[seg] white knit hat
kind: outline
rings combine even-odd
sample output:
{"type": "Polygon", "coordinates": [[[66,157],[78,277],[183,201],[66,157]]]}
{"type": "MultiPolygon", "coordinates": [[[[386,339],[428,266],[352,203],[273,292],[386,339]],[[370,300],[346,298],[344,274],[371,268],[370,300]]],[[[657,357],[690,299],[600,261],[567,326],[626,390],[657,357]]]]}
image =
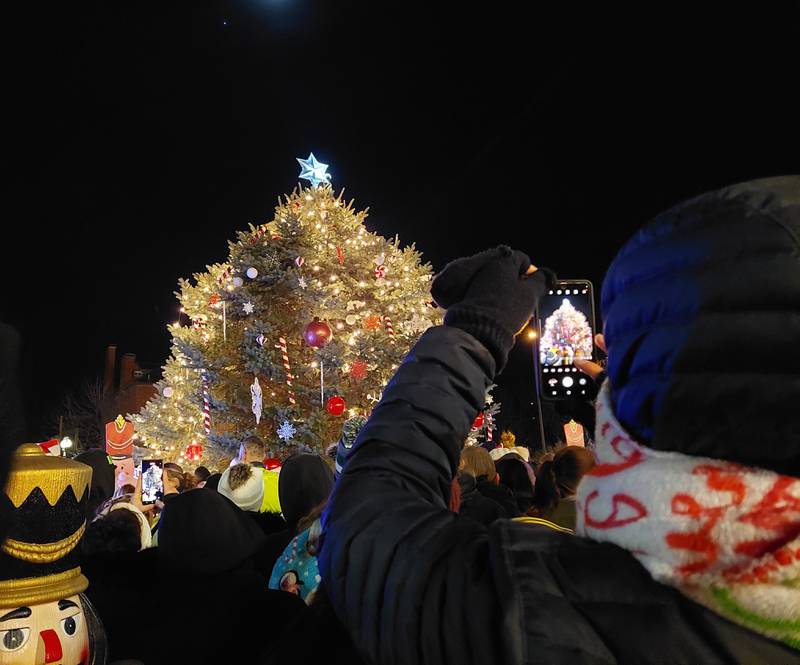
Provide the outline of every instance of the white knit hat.
{"type": "Polygon", "coordinates": [[[258,512],[263,501],[264,493],[264,486],[263,473],[261,469],[248,465],[240,464],[226,469],[222,474],[218,486],[218,492],[232,501],[241,509],[245,511],[258,512]],[[235,470],[244,471],[238,467],[246,467],[250,469],[250,475],[244,484],[238,486],[235,490],[231,489],[230,482],[231,472],[235,470]]]}
{"type": "Polygon", "coordinates": [[[519,446],[513,446],[515,447],[507,448],[497,447],[489,451],[491,459],[497,463],[504,455],[511,453],[515,453],[522,457],[524,461],[529,462],[530,454],[529,450],[525,447],[519,446]]]}

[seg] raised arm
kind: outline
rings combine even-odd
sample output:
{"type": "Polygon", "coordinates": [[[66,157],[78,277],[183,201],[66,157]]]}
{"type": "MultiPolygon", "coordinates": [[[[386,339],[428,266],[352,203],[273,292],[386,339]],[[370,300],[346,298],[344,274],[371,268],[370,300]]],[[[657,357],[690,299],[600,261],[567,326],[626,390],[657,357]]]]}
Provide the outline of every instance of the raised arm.
{"type": "Polygon", "coordinates": [[[323,519],[324,532],[319,564],[331,602],[362,654],[372,663],[407,665],[449,663],[488,665],[509,662],[499,628],[505,617],[491,563],[493,555],[485,527],[448,511],[447,502],[460,451],[475,416],[483,405],[486,389],[507,358],[516,331],[527,321],[546,280],[540,274],[525,278],[531,262],[525,256],[504,247],[450,264],[434,282],[433,295],[447,310],[445,325],[428,330],[415,345],[384,392],[382,400],[362,430],[330,500],[323,519]]]}

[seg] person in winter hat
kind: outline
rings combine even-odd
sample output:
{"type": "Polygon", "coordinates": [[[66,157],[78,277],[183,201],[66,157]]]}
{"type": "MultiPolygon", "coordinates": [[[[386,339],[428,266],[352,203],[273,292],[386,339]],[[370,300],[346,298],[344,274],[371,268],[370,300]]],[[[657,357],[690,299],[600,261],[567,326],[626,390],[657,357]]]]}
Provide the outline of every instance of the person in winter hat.
{"type": "Polygon", "coordinates": [[[311,453],[301,453],[290,456],[284,463],[279,478],[279,493],[285,525],[283,529],[268,535],[266,542],[259,554],[258,561],[259,568],[269,577],[277,560],[294,537],[303,529],[299,527],[303,519],[327,501],[334,483],[333,473],[329,465],[320,455],[311,453]]]}
{"type": "Polygon", "coordinates": [[[355,416],[345,421],[340,439],[336,446],[335,465],[335,471],[334,476],[338,478],[354,444],[358,433],[366,422],[366,418],[362,416],[355,416]]]}
{"type": "Polygon", "coordinates": [[[264,492],[264,485],[262,473],[259,469],[248,464],[242,463],[229,468],[223,472],[218,485],[218,492],[232,501],[243,511],[258,512],[262,504],[264,492]]]}
{"type": "MultiPolygon", "coordinates": [[[[536,478],[532,468],[526,459],[517,454],[514,450],[510,448],[510,452],[494,464],[500,478],[500,482],[512,491],[520,513],[524,514],[533,503],[534,490],[536,482],[536,478]]],[[[527,448],[522,448],[527,452],[527,448]]]]}
{"type": "Polygon", "coordinates": [[[265,578],[257,571],[254,561],[257,552],[264,540],[264,535],[257,525],[229,499],[214,491],[197,490],[178,495],[164,514],[157,554],[160,577],[168,587],[181,579],[191,580],[191,584],[182,585],[179,600],[159,615],[159,629],[151,638],[153,653],[140,660],[150,665],[181,663],[256,663],[260,653],[279,637],[304,609],[304,603],[291,595],[268,589],[265,578]],[[175,639],[188,627],[205,638],[185,640],[175,639]]]}
{"type": "Polygon", "coordinates": [[[597,464],[581,481],[576,506],[578,535],[502,519],[486,527],[447,511],[449,484],[457,468],[459,451],[494,376],[503,368],[516,331],[526,323],[548,281],[523,254],[501,247],[454,263],[433,280],[432,296],[447,311],[444,325],[426,330],[398,370],[360,434],[326,508],[318,564],[332,606],[368,662],[416,664],[583,663],[800,663],[798,566],[800,513],[798,410],[786,407],[800,400],[800,356],[787,352],[767,367],[763,360],[770,350],[791,349],[800,337],[800,176],[748,182],[699,196],[658,216],[621,249],[608,272],[601,297],[609,375],[599,395],[595,437],[597,464]]]}

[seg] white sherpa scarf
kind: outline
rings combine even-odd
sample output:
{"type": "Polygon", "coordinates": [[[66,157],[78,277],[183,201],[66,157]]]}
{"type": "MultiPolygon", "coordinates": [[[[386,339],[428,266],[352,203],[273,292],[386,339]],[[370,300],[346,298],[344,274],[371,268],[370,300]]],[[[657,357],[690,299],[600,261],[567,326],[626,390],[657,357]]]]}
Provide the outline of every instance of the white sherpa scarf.
{"type": "Polygon", "coordinates": [[[577,506],[577,533],[598,541],[611,542],[633,553],[657,581],[674,587],[697,602],[736,623],[800,649],[800,480],[764,470],[713,459],[652,450],[640,445],[629,437],[612,413],[607,381],[597,400],[596,466],[580,483],[577,506]]]}

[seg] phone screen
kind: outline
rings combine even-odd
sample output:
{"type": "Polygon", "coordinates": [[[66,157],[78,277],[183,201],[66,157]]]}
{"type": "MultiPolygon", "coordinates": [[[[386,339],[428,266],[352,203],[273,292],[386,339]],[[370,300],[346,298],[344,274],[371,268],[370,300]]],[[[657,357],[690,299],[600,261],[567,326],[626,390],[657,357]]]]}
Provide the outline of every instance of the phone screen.
{"type": "Polygon", "coordinates": [[[163,497],[163,459],[142,460],[141,482],[142,498],[142,504],[151,504],[163,497]]]}
{"type": "Polygon", "coordinates": [[[594,338],[595,332],[593,290],[591,282],[584,280],[561,280],[541,298],[539,305],[539,386],[542,397],[546,399],[588,399],[591,394],[589,379],[574,367],[573,361],[577,359],[594,359],[594,338]]]}

